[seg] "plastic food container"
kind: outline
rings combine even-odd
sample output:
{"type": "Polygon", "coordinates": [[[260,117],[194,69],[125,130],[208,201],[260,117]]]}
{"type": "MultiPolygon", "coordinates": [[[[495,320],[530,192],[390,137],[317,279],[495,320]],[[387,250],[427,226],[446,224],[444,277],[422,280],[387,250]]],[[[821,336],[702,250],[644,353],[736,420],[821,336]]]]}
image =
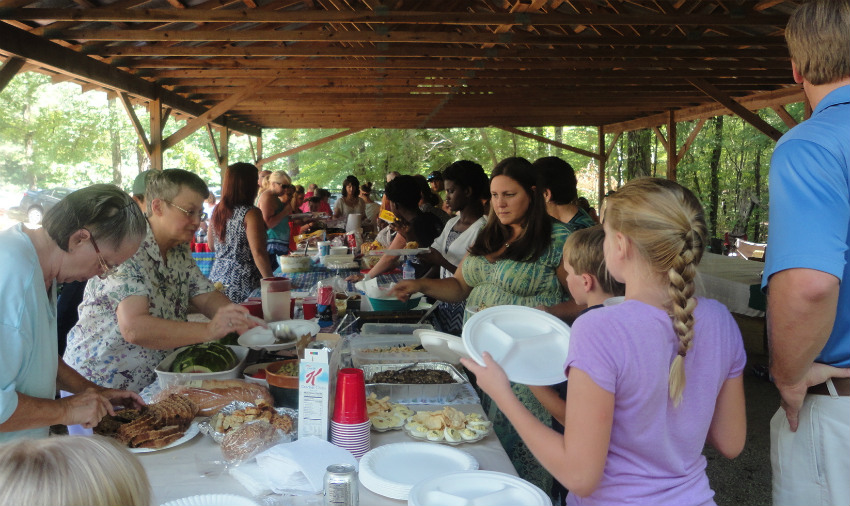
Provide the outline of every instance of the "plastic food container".
{"type": "Polygon", "coordinates": [[[421,345],[419,337],[411,335],[362,336],[354,339],[350,342],[350,350],[353,367],[359,367],[370,364],[391,364],[421,362],[435,362],[442,361],[438,356],[430,353],[423,349],[417,351],[405,350],[406,347],[417,347],[421,345]]]}
{"type": "Polygon", "coordinates": [[[375,393],[379,399],[388,395],[391,401],[403,403],[440,403],[454,401],[467,390],[468,379],[450,364],[443,362],[433,362],[416,365],[409,370],[435,369],[447,371],[456,382],[447,384],[408,384],[372,383],[371,379],[377,373],[386,370],[394,370],[411,365],[411,363],[395,364],[368,364],[363,366],[367,394],[375,393]]]}
{"type": "Polygon", "coordinates": [[[240,378],[242,371],[245,367],[246,358],[249,350],[247,348],[239,346],[228,346],[236,355],[239,361],[234,368],[224,371],[212,373],[180,373],[170,372],[171,365],[178,353],[182,351],[185,347],[177,349],[167,356],[155,369],[160,387],[164,389],[170,386],[184,384],[190,381],[217,379],[233,379],[240,378]]]}

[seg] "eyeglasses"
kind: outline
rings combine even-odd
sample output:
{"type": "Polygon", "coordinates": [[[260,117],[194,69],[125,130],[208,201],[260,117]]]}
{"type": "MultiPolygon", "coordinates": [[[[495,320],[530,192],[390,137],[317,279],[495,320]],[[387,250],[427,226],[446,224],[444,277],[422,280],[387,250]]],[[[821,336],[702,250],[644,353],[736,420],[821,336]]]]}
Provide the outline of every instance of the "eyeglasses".
{"type": "Polygon", "coordinates": [[[168,204],[174,207],[184,213],[189,219],[196,217],[201,221],[205,221],[208,217],[207,213],[202,210],[196,211],[195,212],[189,211],[169,201],[164,201],[168,204]]]}
{"type": "Polygon", "coordinates": [[[89,230],[90,240],[92,244],[97,255],[101,270],[101,273],[97,275],[101,279],[106,279],[117,271],[117,266],[110,266],[104,259],[94,238],[89,230]]]}
{"type": "Polygon", "coordinates": [[[292,185],[278,182],[272,182],[272,184],[276,184],[281,186],[283,190],[284,189],[288,189],[293,186],[292,185]]]}

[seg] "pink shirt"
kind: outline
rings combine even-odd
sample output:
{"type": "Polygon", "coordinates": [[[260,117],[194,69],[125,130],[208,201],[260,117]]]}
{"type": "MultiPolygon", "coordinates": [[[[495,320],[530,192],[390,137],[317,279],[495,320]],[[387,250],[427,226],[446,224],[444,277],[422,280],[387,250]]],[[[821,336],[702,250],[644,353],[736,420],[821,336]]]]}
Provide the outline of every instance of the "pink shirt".
{"type": "Polygon", "coordinates": [[[570,493],[567,501],[568,505],[625,504],[667,504],[679,506],[715,504],[705,471],[706,461],[702,453],[719,392],[725,380],[741,375],[746,360],[742,339],[737,325],[726,307],[714,300],[699,298],[695,312],[695,333],[692,346],[685,359],[686,384],[682,402],[674,408],[668,393],[668,375],[670,365],[677,352],[678,342],[669,317],[664,311],[635,300],[627,300],[616,306],[600,308],[580,316],[573,325],[566,368],[576,367],[588,374],[598,386],[616,395],[611,438],[602,478],[596,491],[588,497],[582,498],[570,493]]]}

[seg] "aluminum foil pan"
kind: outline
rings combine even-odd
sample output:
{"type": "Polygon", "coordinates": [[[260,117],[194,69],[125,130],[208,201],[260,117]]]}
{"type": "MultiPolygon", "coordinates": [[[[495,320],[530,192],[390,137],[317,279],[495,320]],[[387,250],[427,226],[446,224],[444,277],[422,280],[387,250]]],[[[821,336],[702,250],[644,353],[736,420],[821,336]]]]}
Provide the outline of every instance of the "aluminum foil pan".
{"type": "Polygon", "coordinates": [[[443,362],[426,362],[410,368],[410,370],[425,370],[430,369],[447,371],[452,377],[455,383],[445,384],[406,384],[372,383],[371,379],[377,373],[388,370],[395,370],[411,365],[411,363],[383,364],[364,364],[363,367],[367,395],[374,392],[379,399],[388,395],[393,402],[408,403],[437,403],[452,402],[465,393],[467,389],[468,379],[451,364],[443,362]]]}
{"type": "MultiPolygon", "coordinates": [[[[252,403],[241,401],[234,401],[227,405],[217,414],[199,423],[199,428],[201,433],[206,434],[213,438],[219,445],[226,434],[223,432],[214,431],[214,418],[220,414],[227,415],[231,414],[236,411],[244,409],[256,405],[252,403]]],[[[283,407],[273,409],[280,415],[288,415],[292,420],[293,427],[291,432],[281,439],[281,443],[294,441],[297,437],[297,431],[298,413],[295,409],[283,407]]]]}

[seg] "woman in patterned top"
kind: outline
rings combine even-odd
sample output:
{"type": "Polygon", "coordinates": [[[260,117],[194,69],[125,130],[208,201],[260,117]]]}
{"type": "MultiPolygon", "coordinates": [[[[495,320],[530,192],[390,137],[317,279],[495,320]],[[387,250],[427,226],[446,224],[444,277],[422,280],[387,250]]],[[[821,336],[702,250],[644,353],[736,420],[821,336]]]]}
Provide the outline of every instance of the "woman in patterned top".
{"type": "Polygon", "coordinates": [[[70,331],[64,358],[67,363],[85,377],[101,386],[139,391],[156,379],[155,368],[171,350],[182,346],[219,339],[231,332],[242,332],[255,325],[249,321],[247,309],[233,303],[204,277],[191,255],[189,244],[204,217],[203,202],[208,195],[207,186],[196,174],[180,169],[167,169],[153,174],[148,181],[145,197],[148,213],[147,233],[135,256],[119,266],[113,275],[105,279],[92,279],[87,286],[77,325],[70,331]],[[203,323],[187,321],[190,304],[212,321],[203,323]]]}
{"type": "MultiPolygon", "coordinates": [[[[237,302],[243,302],[252,291],[260,286],[260,278],[274,276],[266,244],[266,228],[261,210],[252,205],[257,189],[253,182],[257,175],[257,167],[248,163],[234,163],[227,168],[223,181],[221,203],[217,206],[210,223],[210,245],[216,254],[210,275],[210,281],[219,282],[226,286],[225,293],[230,300],[237,302]]],[[[280,185],[274,177],[278,173],[273,173],[270,179],[272,185],[280,185]]],[[[288,227],[288,220],[283,222],[283,226],[288,227]]]]}
{"type": "MultiPolygon", "coordinates": [[[[494,168],[490,183],[491,206],[487,222],[452,277],[440,279],[422,279],[403,281],[394,286],[394,292],[401,298],[407,298],[411,293],[420,292],[443,301],[454,302],[466,300],[468,306],[520,305],[529,307],[550,306],[561,302],[567,298],[567,293],[558,280],[566,277],[561,261],[563,245],[568,235],[567,226],[548,216],[542,195],[537,191],[534,166],[524,158],[515,157],[505,159],[494,168]]],[[[508,421],[495,407],[485,395],[481,402],[494,424],[494,429],[520,476],[545,490],[550,490],[552,477],[536,460],[508,421]]],[[[512,384],[512,389],[527,408],[541,420],[550,423],[550,415],[525,385],[512,384]]]]}

